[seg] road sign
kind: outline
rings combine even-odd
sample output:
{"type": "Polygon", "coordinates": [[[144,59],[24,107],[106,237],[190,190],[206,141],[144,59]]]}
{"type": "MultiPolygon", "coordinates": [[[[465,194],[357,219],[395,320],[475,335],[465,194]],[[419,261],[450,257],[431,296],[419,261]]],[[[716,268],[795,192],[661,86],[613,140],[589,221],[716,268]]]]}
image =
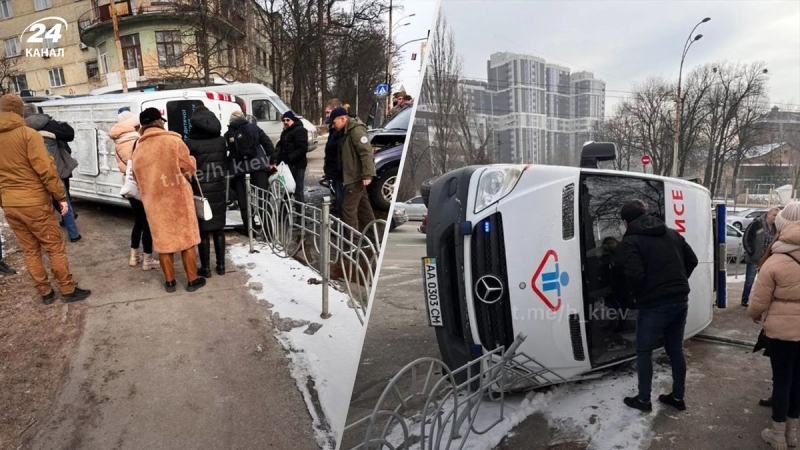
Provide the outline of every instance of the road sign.
{"type": "Polygon", "coordinates": [[[389,88],[388,84],[380,84],[376,87],[375,94],[380,97],[387,96],[389,93],[389,88]]]}
{"type": "Polygon", "coordinates": [[[651,161],[651,160],[650,156],[645,154],[645,155],[642,156],[641,161],[643,165],[649,165],[651,161]]]}

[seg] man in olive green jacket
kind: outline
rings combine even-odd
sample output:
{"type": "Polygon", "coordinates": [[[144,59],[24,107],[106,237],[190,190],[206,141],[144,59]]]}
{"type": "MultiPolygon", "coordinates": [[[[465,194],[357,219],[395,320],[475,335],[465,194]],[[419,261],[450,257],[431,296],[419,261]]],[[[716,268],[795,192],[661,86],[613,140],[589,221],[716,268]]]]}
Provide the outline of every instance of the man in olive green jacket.
{"type": "Polygon", "coordinates": [[[92,293],[88,290],[78,288],[69,270],[63,234],[54,216],[53,198],[59,203],[62,216],[69,211],[63,184],[58,174],[54,160],[47,151],[42,135],[27,126],[23,118],[23,103],[19,96],[10,94],[0,98],[0,207],[4,207],[4,215],[24,252],[28,270],[44,303],[49,304],[54,302],[55,294],[42,260],[41,249],[45,250],[49,257],[52,271],[58,282],[63,302],[71,302],[85,299],[92,293]]]}
{"type": "Polygon", "coordinates": [[[356,230],[361,231],[375,218],[367,193],[367,187],[371,182],[376,173],[373,157],[373,150],[369,142],[366,126],[358,120],[350,118],[346,110],[341,106],[333,109],[328,120],[342,135],[339,145],[339,162],[341,169],[344,188],[344,198],[342,208],[342,218],[344,222],[356,230]]]}

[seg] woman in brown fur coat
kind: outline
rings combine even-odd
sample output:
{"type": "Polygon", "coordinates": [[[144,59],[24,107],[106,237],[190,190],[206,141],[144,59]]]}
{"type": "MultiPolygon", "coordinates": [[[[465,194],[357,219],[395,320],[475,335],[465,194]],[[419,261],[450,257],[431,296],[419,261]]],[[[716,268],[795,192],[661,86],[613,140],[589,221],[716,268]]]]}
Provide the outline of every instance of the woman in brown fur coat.
{"type": "Polygon", "coordinates": [[[165,121],[158,110],[154,108],[148,108],[140,113],[140,138],[133,156],[134,175],[138,183],[151,231],[154,250],[159,253],[160,263],[166,279],[165,287],[168,292],[175,292],[174,253],[180,253],[188,281],[187,291],[194,291],[205,285],[205,279],[197,276],[197,267],[195,246],[200,242],[198,224],[191,187],[187,179],[196,172],[196,161],[190,154],[180,135],[164,129],[165,121]]]}

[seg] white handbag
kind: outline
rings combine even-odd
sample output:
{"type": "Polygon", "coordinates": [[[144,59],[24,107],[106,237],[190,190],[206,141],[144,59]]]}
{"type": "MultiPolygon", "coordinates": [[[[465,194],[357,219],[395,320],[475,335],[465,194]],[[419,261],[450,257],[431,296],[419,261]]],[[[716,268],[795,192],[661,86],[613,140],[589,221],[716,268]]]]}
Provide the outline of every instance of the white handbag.
{"type": "Polygon", "coordinates": [[[204,196],[200,182],[196,175],[194,177],[197,183],[200,194],[199,196],[193,196],[197,217],[201,220],[206,221],[210,221],[213,217],[213,213],[211,209],[210,202],[204,196]]]}
{"type": "Polygon", "coordinates": [[[135,141],[131,154],[131,159],[128,160],[126,166],[126,170],[124,182],[120,192],[121,196],[128,199],[135,199],[141,201],[141,193],[137,182],[134,177],[132,160],[138,141],[135,141]]]}

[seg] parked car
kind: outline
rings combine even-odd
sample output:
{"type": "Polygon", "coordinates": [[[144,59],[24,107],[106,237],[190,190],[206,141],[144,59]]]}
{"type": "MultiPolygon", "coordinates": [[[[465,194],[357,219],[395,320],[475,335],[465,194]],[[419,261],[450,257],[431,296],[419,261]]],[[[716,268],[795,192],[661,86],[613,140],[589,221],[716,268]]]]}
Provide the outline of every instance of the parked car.
{"type": "Polygon", "coordinates": [[[421,196],[416,196],[407,201],[402,204],[408,214],[409,220],[414,221],[419,221],[423,220],[423,216],[427,213],[427,209],[421,196]]]}
{"type": "Polygon", "coordinates": [[[423,215],[423,219],[421,224],[418,228],[418,232],[425,234],[427,233],[427,228],[428,216],[427,212],[423,215]]]}
{"type": "Polygon", "coordinates": [[[740,262],[736,260],[744,257],[744,250],[742,245],[742,241],[744,233],[733,226],[726,224],[726,256],[728,261],[733,261],[740,262]]]}
{"type": "Polygon", "coordinates": [[[405,209],[399,207],[395,207],[392,218],[390,226],[390,231],[392,231],[398,227],[408,222],[408,216],[406,213],[405,209]]]}
{"type": "Polygon", "coordinates": [[[741,231],[744,231],[748,225],[758,218],[767,214],[768,210],[764,209],[749,209],[734,213],[726,217],[726,223],[736,228],[741,231]]]}
{"type": "Polygon", "coordinates": [[[370,142],[375,152],[374,158],[376,169],[376,177],[369,187],[369,194],[373,205],[377,210],[388,211],[392,204],[396,180],[403,151],[405,139],[413,111],[410,106],[402,109],[388,119],[381,128],[370,130],[370,142]]]}

